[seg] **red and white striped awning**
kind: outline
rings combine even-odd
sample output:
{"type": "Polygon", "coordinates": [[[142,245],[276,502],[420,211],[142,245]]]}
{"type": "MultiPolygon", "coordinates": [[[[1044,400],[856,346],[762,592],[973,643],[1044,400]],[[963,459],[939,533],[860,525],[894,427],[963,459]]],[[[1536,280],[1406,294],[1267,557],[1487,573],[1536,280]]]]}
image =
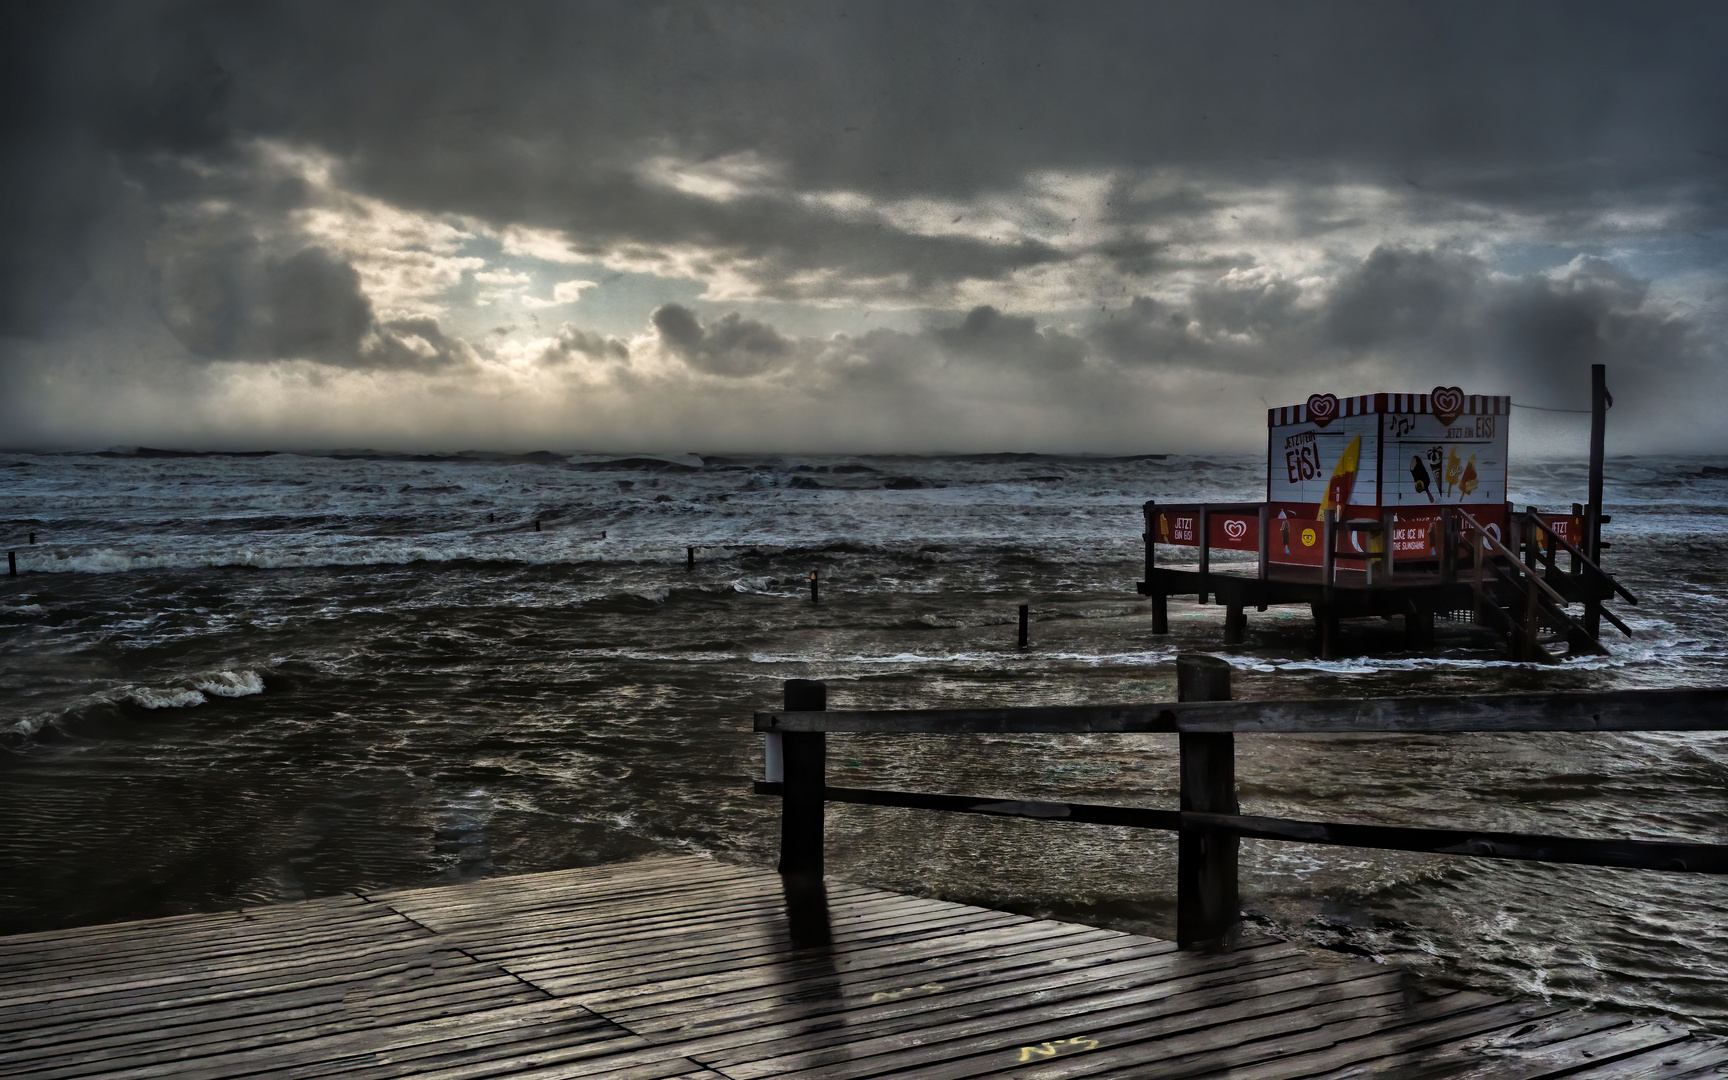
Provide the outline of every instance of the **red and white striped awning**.
{"type": "Polygon", "coordinates": [[[1455,388],[1436,388],[1437,392],[1450,389],[1452,393],[1408,394],[1382,393],[1336,398],[1331,395],[1315,395],[1303,404],[1270,408],[1268,412],[1268,427],[1276,427],[1330,419],[1340,415],[1347,417],[1374,414],[1433,413],[1449,417],[1461,415],[1509,415],[1511,406],[1511,397],[1457,393],[1455,388]],[[1436,408],[1435,397],[1441,397],[1444,408],[1436,408]]]}

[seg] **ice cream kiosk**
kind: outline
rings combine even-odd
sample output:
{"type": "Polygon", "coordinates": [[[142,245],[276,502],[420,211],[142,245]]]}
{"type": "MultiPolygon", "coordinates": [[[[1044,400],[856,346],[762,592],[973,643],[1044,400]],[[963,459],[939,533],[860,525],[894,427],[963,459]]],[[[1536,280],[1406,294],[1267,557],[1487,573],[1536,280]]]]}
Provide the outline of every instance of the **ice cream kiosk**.
{"type": "Polygon", "coordinates": [[[1570,512],[1515,511],[1506,500],[1511,398],[1437,386],[1427,393],[1313,394],[1303,403],[1267,409],[1267,485],[1264,503],[1145,503],[1146,578],[1138,589],[1153,600],[1153,633],[1168,633],[1167,597],[1188,594],[1226,606],[1225,644],[1242,643],[1248,607],[1309,603],[1319,624],[1322,656],[1333,653],[1339,617],[1403,617],[1413,645],[1431,645],[1436,615],[1458,615],[1503,626],[1512,656],[1536,661],[1548,657],[1546,643],[1563,640],[1571,650],[1604,651],[1596,638],[1599,618],[1626,627],[1601,607],[1602,600],[1631,595],[1598,567],[1601,418],[1607,396],[1596,366],[1592,438],[1592,507],[1574,503],[1570,512]],[[1158,546],[1197,549],[1198,565],[1158,566],[1155,557],[1158,546]],[[1247,575],[1240,556],[1213,567],[1213,552],[1256,552],[1254,574],[1247,575]],[[1582,622],[1564,610],[1573,601],[1588,605],[1582,622]],[[1570,556],[1569,569],[1555,561],[1570,556]]]}

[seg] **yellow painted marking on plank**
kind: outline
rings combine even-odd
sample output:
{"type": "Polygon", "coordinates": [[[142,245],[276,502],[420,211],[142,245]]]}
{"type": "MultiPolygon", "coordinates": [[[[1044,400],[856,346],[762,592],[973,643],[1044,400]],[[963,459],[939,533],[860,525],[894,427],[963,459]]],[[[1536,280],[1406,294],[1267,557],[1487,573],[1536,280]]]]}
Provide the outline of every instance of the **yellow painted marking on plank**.
{"type": "Polygon", "coordinates": [[[940,984],[927,983],[912,987],[908,987],[897,990],[876,992],[871,996],[871,1003],[877,1003],[895,1001],[922,994],[938,993],[945,988],[940,984]]]}
{"type": "Polygon", "coordinates": [[[1079,1050],[1094,1050],[1100,1045],[1097,1040],[1085,1037],[1072,1038],[1045,1042],[1036,1046],[1024,1046],[1019,1048],[1020,1054],[1019,1063],[1024,1063],[1038,1058],[1053,1057],[1061,1053],[1069,1053],[1079,1050]]]}

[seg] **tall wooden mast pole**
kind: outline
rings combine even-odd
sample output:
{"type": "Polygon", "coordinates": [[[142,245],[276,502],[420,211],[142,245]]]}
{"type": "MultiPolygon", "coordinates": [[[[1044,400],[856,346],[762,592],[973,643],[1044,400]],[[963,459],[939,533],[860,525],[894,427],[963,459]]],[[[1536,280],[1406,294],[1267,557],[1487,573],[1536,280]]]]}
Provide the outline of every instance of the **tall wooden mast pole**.
{"type": "MultiPolygon", "coordinates": [[[[1591,369],[1592,396],[1587,530],[1585,550],[1592,561],[1601,565],[1601,537],[1605,439],[1605,414],[1611,399],[1606,387],[1605,364],[1592,364],[1591,369]]],[[[1600,635],[1601,607],[1599,599],[1587,599],[1585,603],[1585,627],[1592,638],[1600,635]]]]}

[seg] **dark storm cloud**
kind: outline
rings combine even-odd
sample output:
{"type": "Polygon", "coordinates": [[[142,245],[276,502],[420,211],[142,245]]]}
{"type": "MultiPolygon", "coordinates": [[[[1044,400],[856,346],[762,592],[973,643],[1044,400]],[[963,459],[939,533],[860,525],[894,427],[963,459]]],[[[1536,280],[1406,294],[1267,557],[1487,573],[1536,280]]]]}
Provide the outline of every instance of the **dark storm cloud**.
{"type": "Polygon", "coordinates": [[[933,330],[933,337],[947,354],[983,361],[990,365],[1009,365],[1031,367],[1053,374],[1080,364],[1087,353],[1082,341],[1058,331],[1038,329],[1034,318],[1004,315],[992,306],[985,305],[972,309],[958,328],[933,330]]]}
{"type": "MultiPolygon", "coordinates": [[[[1064,257],[1044,242],[1015,237],[917,235],[865,210],[848,214],[794,196],[818,188],[893,198],[1012,192],[1034,170],[1183,167],[1197,176],[1259,182],[1353,176],[1543,213],[1592,213],[1607,189],[1619,200],[1682,201],[1697,223],[1721,223],[1728,85],[1720,59],[1728,9],[1716,4],[1130,4],[852,5],[317,3],[11,4],[7,141],[29,149],[6,166],[6,323],[31,328],[80,275],[81,237],[117,182],[108,169],[156,152],[214,155],[237,139],[266,135],[320,148],[341,160],[352,183],[400,204],[570,230],[589,247],[698,245],[738,260],[766,296],[806,298],[828,270],[907,295],[967,279],[989,281],[1064,257]],[[781,170],[767,188],[720,200],[649,182],[639,166],[657,153],[696,163],[753,153],[781,170]]],[[[1178,220],[1205,197],[1196,190],[1118,209],[1141,220],[1178,220]]],[[[1154,269],[1156,248],[1130,236],[1105,249],[1130,272],[1154,269]]]]}
{"type": "Polygon", "coordinates": [[[283,255],[272,254],[265,245],[245,238],[208,247],[186,246],[164,261],[156,280],[158,309],[164,324],[193,356],[206,360],[253,361],[304,359],[342,367],[435,368],[464,358],[466,346],[445,336],[436,319],[425,316],[377,322],[356,270],[348,262],[314,245],[283,255]]]}
{"type": "Polygon", "coordinates": [[[1515,396],[1519,401],[1588,407],[1589,365],[1607,363],[1635,411],[1658,412],[1669,388],[1691,384],[1721,363],[1721,351],[1701,324],[1651,301],[1649,283],[1600,258],[1580,258],[1552,273],[1495,274],[1481,259],[1449,248],[1414,249],[1384,246],[1342,271],[1315,303],[1304,303],[1295,286],[1279,280],[1225,279],[1194,291],[1184,304],[1140,296],[1110,319],[1093,322],[1089,336],[1093,349],[1125,366],[1272,372],[1338,379],[1344,370],[1377,380],[1372,389],[1420,391],[1438,383],[1465,384],[1515,396]]]}
{"type": "Polygon", "coordinates": [[[712,374],[740,377],[760,374],[783,366],[791,358],[792,344],[773,327],[761,322],[742,318],[737,312],[729,313],[704,328],[690,310],[678,304],[666,304],[653,313],[652,322],[666,348],[694,368],[712,374]]]}
{"type": "Polygon", "coordinates": [[[552,341],[541,353],[539,359],[544,365],[563,365],[580,358],[618,363],[628,362],[629,356],[628,345],[623,341],[566,324],[562,326],[552,341]]]}

